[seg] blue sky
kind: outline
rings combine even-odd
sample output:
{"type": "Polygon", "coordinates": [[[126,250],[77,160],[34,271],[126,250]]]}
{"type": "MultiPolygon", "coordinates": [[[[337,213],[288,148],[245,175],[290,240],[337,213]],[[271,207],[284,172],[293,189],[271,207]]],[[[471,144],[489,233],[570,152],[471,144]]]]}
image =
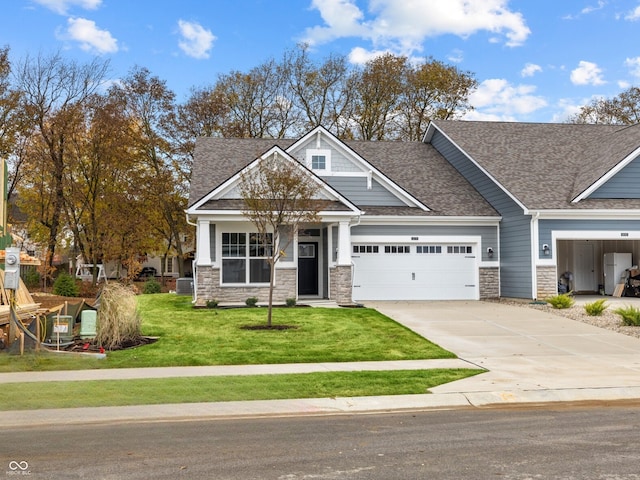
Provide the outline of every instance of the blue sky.
{"type": "Polygon", "coordinates": [[[251,69],[272,57],[277,59],[299,42],[309,42],[313,56],[320,60],[332,52],[346,55],[356,65],[382,52],[391,52],[419,60],[429,56],[473,73],[481,86],[470,99],[475,108],[465,119],[548,122],[561,121],[595,97],[613,97],[633,85],[640,85],[640,0],[211,0],[12,0],[3,2],[0,23],[0,45],[10,47],[12,60],[60,51],[66,57],[86,62],[96,56],[110,60],[112,81],[122,77],[135,65],[143,66],[165,81],[181,101],[187,98],[190,88],[213,84],[218,74],[251,69]]]}

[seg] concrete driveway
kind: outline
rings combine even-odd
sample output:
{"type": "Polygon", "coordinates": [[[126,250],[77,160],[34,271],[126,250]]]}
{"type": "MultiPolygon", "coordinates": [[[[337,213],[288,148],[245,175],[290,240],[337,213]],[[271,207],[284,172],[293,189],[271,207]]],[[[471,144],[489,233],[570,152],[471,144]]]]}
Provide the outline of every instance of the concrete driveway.
{"type": "Polygon", "coordinates": [[[640,340],[559,316],[526,307],[479,301],[446,301],[432,302],[378,301],[366,302],[365,306],[374,308],[469,362],[488,369],[489,372],[431,389],[434,393],[473,392],[500,392],[542,390],[622,388],[640,387],[640,340]]]}

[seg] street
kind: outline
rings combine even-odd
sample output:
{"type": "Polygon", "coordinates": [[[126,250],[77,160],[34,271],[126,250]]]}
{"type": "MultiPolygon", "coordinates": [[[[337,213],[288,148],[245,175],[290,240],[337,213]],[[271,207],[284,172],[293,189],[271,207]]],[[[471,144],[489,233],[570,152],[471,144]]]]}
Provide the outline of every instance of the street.
{"type": "Polygon", "coordinates": [[[491,409],[485,410],[472,409],[389,414],[211,420],[75,426],[51,426],[4,430],[0,456],[6,478],[63,479],[173,479],[178,478],[228,480],[270,479],[285,480],[310,479],[512,479],[640,479],[640,419],[637,405],[619,406],[491,409]]]}

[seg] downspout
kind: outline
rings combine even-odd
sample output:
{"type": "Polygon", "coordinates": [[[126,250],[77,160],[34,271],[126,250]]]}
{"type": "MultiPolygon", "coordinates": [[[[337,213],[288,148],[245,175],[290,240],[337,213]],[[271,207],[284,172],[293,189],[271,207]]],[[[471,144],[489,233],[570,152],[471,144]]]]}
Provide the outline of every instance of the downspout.
{"type": "MultiPolygon", "coordinates": [[[[192,262],[193,282],[193,293],[192,304],[196,304],[197,300],[197,255],[192,262]]],[[[196,227],[196,246],[197,244],[197,234],[198,232],[197,227],[197,223],[192,223],[189,218],[189,214],[186,212],[186,220],[187,224],[196,227]]]]}

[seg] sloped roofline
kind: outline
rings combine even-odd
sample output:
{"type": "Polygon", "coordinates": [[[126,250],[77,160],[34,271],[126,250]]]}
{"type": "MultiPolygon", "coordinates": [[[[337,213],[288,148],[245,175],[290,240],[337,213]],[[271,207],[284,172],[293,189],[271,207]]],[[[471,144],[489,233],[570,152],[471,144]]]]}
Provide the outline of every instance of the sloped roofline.
{"type": "Polygon", "coordinates": [[[218,196],[222,195],[238,184],[242,175],[256,167],[259,163],[272,155],[281,155],[285,160],[293,163],[298,168],[302,170],[305,175],[309,175],[316,184],[333,199],[342,203],[357,215],[361,215],[362,211],[355,205],[345,197],[320,178],[313,172],[299,162],[286,151],[279,146],[275,145],[248,164],[206,195],[192,205],[187,209],[187,213],[198,213],[198,209],[207,202],[214,199],[218,196]]]}
{"type": "Polygon", "coordinates": [[[375,174],[378,179],[387,187],[393,190],[403,201],[408,202],[425,211],[430,211],[429,207],[420,201],[389,178],[382,172],[370,163],[345,143],[322,126],[317,126],[286,148],[287,152],[294,150],[319,133],[323,135],[336,147],[345,151],[355,160],[362,165],[365,169],[370,171],[375,174]]]}
{"type": "Polygon", "coordinates": [[[529,209],[505,187],[494,177],[477,161],[449,136],[445,132],[444,130],[434,123],[434,121],[431,121],[423,138],[423,143],[430,143],[431,140],[436,130],[440,133],[450,142],[471,162],[492,182],[512,200],[528,215],[529,209]]]}
{"type": "Polygon", "coordinates": [[[577,203],[584,199],[588,198],[593,193],[606,183],[640,155],[640,146],[639,146],[622,160],[588,187],[572,199],[571,203],[577,203]]]}

